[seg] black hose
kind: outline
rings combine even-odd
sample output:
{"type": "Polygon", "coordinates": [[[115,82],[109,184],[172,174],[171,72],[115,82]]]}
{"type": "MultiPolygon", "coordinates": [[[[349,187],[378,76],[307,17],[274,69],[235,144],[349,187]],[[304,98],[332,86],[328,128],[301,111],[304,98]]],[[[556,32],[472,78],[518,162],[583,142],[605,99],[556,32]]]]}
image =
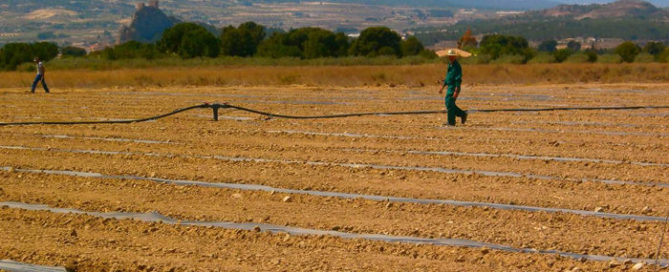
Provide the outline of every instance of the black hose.
{"type": "Polygon", "coordinates": [[[528,108],[522,108],[500,109],[495,109],[471,110],[467,112],[483,112],[487,113],[492,112],[532,112],[555,111],[583,110],[626,110],[649,109],[665,109],[669,108],[669,106],[614,106],[612,107],[564,107],[542,108],[534,108],[536,109],[528,108]]]}
{"type": "Polygon", "coordinates": [[[415,111],[393,112],[375,112],[353,113],[326,115],[301,116],[287,115],[270,113],[247,108],[239,106],[231,105],[224,105],[230,108],[239,110],[274,118],[295,119],[319,119],[342,118],[350,117],[369,116],[392,115],[415,115],[428,114],[445,113],[445,110],[427,111],[415,111]]]}
{"type": "MultiPolygon", "coordinates": [[[[175,110],[169,113],[145,118],[124,120],[96,121],[50,121],[28,122],[8,122],[0,123],[0,126],[44,125],[67,125],[90,124],[125,124],[142,122],[164,118],[176,114],[198,108],[209,108],[213,109],[214,115],[214,119],[218,121],[218,110],[222,108],[227,109],[234,109],[265,116],[272,118],[295,119],[327,119],[366,116],[405,115],[412,115],[433,114],[446,113],[446,110],[415,111],[377,112],[349,113],[343,114],[321,115],[302,116],[278,114],[271,113],[229,104],[209,104],[205,103],[175,110]]],[[[543,108],[520,108],[498,109],[477,109],[466,111],[470,113],[478,112],[481,113],[504,112],[533,112],[556,111],[589,110],[626,110],[649,109],[668,109],[669,106],[618,106],[614,107],[565,107],[543,108]]]]}
{"type": "MultiPolygon", "coordinates": [[[[446,113],[446,110],[420,111],[383,112],[376,112],[354,113],[327,115],[300,116],[277,114],[270,113],[233,105],[222,105],[226,107],[270,117],[290,119],[316,119],[339,118],[365,116],[402,115],[412,115],[429,114],[446,113]]],[[[669,106],[632,106],[628,107],[622,106],[617,107],[567,107],[545,108],[522,108],[496,109],[468,110],[467,113],[482,112],[480,113],[503,112],[532,112],[555,111],[584,110],[625,110],[648,109],[662,109],[669,108],[669,106]]]]}
{"type": "Polygon", "coordinates": [[[35,125],[68,125],[91,124],[127,124],[131,123],[144,122],[163,118],[186,111],[198,108],[208,108],[212,105],[205,104],[201,104],[175,110],[169,113],[159,115],[145,118],[124,120],[93,121],[44,121],[22,122],[12,122],[0,123],[0,126],[12,126],[35,125]]]}

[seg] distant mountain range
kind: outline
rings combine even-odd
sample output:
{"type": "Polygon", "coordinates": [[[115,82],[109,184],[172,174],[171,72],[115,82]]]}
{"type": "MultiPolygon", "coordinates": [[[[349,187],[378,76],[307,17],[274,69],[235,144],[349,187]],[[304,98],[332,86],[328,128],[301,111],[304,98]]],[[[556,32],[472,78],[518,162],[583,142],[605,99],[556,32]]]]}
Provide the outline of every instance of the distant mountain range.
{"type": "Polygon", "coordinates": [[[160,11],[147,9],[152,16],[132,17],[140,3],[149,0],[0,0],[0,44],[12,42],[29,42],[47,39],[62,44],[77,44],[84,46],[129,40],[154,41],[165,27],[180,21],[202,22],[219,28],[229,25],[235,25],[248,21],[254,21],[268,27],[287,29],[308,26],[314,26],[335,30],[341,28],[353,33],[370,26],[384,25],[397,30],[415,30],[420,26],[440,33],[438,39],[452,39],[469,27],[477,33],[514,33],[533,39],[542,39],[550,35],[557,37],[573,35],[611,36],[625,38],[664,38],[669,32],[666,27],[669,20],[667,15],[669,0],[651,0],[647,2],[628,0],[619,1],[612,4],[610,0],[376,0],[326,0],[322,2],[314,0],[169,0],[160,1],[160,11]],[[565,5],[565,3],[599,3],[592,5],[565,5]],[[521,15],[513,16],[518,10],[525,11],[521,15]],[[122,27],[120,38],[116,35],[122,27]]]}
{"type": "MultiPolygon", "coordinates": [[[[450,7],[467,8],[482,8],[486,9],[515,10],[536,10],[550,8],[563,4],[578,4],[582,5],[597,4],[603,4],[612,2],[615,0],[469,0],[465,1],[455,0],[415,0],[411,1],[401,0],[362,0],[358,1],[354,0],[330,0],[326,2],[345,3],[354,3],[372,5],[397,5],[406,6],[429,7],[437,7],[446,8],[450,7]]],[[[669,0],[650,0],[650,3],[659,7],[669,7],[669,0]]],[[[302,2],[299,0],[265,0],[261,1],[246,1],[250,3],[255,2],[281,3],[282,2],[302,2]]]]}
{"type": "MultiPolygon", "coordinates": [[[[482,8],[508,10],[512,9],[535,10],[550,8],[563,4],[578,4],[582,5],[611,3],[615,0],[469,0],[465,1],[459,0],[415,0],[411,1],[401,0],[329,0],[324,2],[375,5],[393,5],[444,8],[482,8]]],[[[126,12],[134,10],[134,4],[143,0],[1,0],[0,8],[7,11],[28,13],[34,10],[57,6],[81,13],[99,13],[107,11],[120,12],[126,12]]],[[[186,8],[190,6],[195,9],[201,6],[217,7],[221,8],[234,5],[251,5],[255,3],[284,3],[319,2],[315,0],[262,0],[258,1],[244,0],[220,0],[214,1],[172,0],[164,2],[167,6],[186,8]]],[[[669,7],[669,0],[649,0],[650,3],[658,7],[669,7]]]]}
{"type": "MultiPolygon", "coordinates": [[[[565,4],[577,4],[581,5],[596,4],[601,4],[610,3],[614,1],[615,0],[556,0],[559,2],[565,4]]],[[[650,0],[649,2],[654,5],[658,7],[669,7],[669,0],[650,0]]]]}
{"type": "Polygon", "coordinates": [[[648,2],[637,0],[621,0],[615,2],[604,4],[578,5],[562,5],[552,8],[544,10],[527,12],[524,16],[529,17],[535,16],[544,17],[568,17],[579,20],[586,19],[619,18],[629,17],[640,18],[644,18],[657,21],[665,20],[669,19],[669,10],[659,8],[648,2]]]}
{"type": "Polygon", "coordinates": [[[637,0],[620,0],[615,2],[604,4],[576,5],[561,5],[548,9],[536,11],[528,11],[521,14],[492,19],[461,21],[453,26],[446,27],[446,31],[440,28],[417,29],[419,39],[428,45],[441,40],[454,40],[461,36],[467,29],[471,29],[473,33],[481,35],[498,33],[499,34],[522,36],[535,41],[576,37],[619,38],[629,40],[656,40],[669,41],[669,10],[659,8],[648,2],[637,0]]]}
{"type": "MultiPolygon", "coordinates": [[[[561,2],[550,0],[469,0],[465,1],[449,0],[415,0],[411,1],[401,0],[363,0],[359,1],[351,0],[330,0],[326,2],[343,3],[352,3],[370,5],[410,6],[421,7],[450,8],[474,8],[493,9],[516,10],[524,10],[549,8],[561,4],[561,2]]],[[[262,1],[247,1],[250,2],[265,2],[272,3],[301,2],[298,0],[264,0],[262,1]]]]}

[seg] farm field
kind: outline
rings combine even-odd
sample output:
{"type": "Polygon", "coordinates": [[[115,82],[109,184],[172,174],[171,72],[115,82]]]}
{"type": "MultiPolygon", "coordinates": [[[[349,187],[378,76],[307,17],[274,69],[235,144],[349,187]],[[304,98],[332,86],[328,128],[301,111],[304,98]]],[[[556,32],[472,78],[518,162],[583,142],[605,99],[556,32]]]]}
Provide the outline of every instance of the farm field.
{"type": "MultiPolygon", "coordinates": [[[[458,106],[471,111],[467,124],[444,128],[445,114],[374,116],[309,120],[269,118],[246,112],[221,108],[219,121],[212,121],[212,109],[196,109],[154,121],[127,124],[0,126],[0,258],[29,264],[65,267],[78,271],[183,271],[250,270],[321,271],[344,270],[394,271],[589,271],[668,270],[669,243],[659,244],[669,210],[669,108],[484,113],[475,110],[520,108],[644,106],[669,106],[669,84],[593,84],[465,85],[458,106]]],[[[22,88],[0,88],[0,122],[118,120],[152,116],[205,102],[231,104],[273,113],[304,115],[444,109],[436,87],[337,87],[288,85],[279,87],[117,87],[60,89],[51,94],[31,94],[22,88]]]]}

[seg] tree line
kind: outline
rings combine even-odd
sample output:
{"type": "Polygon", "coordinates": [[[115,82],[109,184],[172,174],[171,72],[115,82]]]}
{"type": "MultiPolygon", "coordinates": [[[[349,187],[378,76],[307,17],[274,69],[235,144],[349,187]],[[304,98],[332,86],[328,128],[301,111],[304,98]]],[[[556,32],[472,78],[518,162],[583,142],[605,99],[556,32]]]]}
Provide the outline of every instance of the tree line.
{"type": "Polygon", "coordinates": [[[47,42],[32,43],[34,44],[22,43],[9,43],[0,48],[0,69],[9,70],[13,70],[22,63],[31,61],[36,57],[45,60],[49,60],[55,58],[59,52],[59,48],[56,44],[47,42]]]}
{"type": "Polygon", "coordinates": [[[580,37],[620,38],[627,40],[652,40],[669,41],[669,24],[662,20],[650,20],[646,18],[633,18],[635,17],[590,19],[577,20],[563,17],[547,18],[542,16],[532,17],[520,17],[513,16],[497,19],[484,19],[458,22],[446,31],[436,27],[424,27],[414,29],[415,34],[427,47],[445,40],[457,40],[468,28],[477,33],[502,33],[506,35],[522,36],[528,39],[537,41],[573,37],[580,37]]]}
{"type": "Polygon", "coordinates": [[[547,40],[542,42],[535,48],[531,48],[528,42],[524,37],[503,35],[497,34],[484,36],[479,44],[468,36],[469,30],[459,41],[459,47],[472,52],[476,55],[474,62],[481,63],[497,62],[502,63],[530,63],[593,62],[606,62],[611,63],[630,62],[669,62],[669,48],[663,42],[655,41],[648,42],[642,47],[631,41],[624,42],[612,49],[603,49],[589,48],[582,51],[582,46],[579,42],[573,41],[568,42],[564,48],[558,48],[557,40],[547,40]]]}
{"type": "Polygon", "coordinates": [[[79,57],[86,56],[87,53],[85,49],[76,47],[68,46],[60,48],[57,44],[49,42],[38,42],[36,43],[9,43],[0,48],[0,70],[15,70],[20,64],[32,61],[35,57],[39,57],[41,60],[48,61],[55,58],[60,54],[64,56],[79,57]]]}
{"type": "Polygon", "coordinates": [[[183,58],[228,56],[241,57],[265,57],[274,58],[291,57],[307,59],[330,57],[361,56],[373,57],[385,55],[389,56],[402,57],[431,53],[414,37],[403,40],[399,34],[386,27],[370,27],[361,32],[358,38],[353,39],[340,32],[336,33],[325,29],[314,27],[306,27],[284,31],[274,31],[271,35],[267,36],[267,28],[253,22],[247,22],[236,26],[225,26],[218,37],[199,25],[192,23],[180,23],[164,31],[161,38],[154,44],[140,44],[136,42],[129,42],[106,49],[99,54],[108,59],[136,58],[141,57],[148,59],[162,56],[177,55],[183,58]]]}
{"type": "MultiPolygon", "coordinates": [[[[87,55],[84,49],[69,46],[60,48],[55,44],[47,42],[29,43],[9,43],[0,48],[0,70],[15,70],[21,63],[30,62],[35,56],[47,61],[56,57],[59,53],[64,57],[82,57],[101,58],[109,60],[132,59],[151,59],[176,56],[186,59],[200,57],[214,58],[219,56],[310,59],[355,56],[371,57],[384,56],[400,57],[419,56],[427,60],[436,58],[436,54],[424,47],[417,37],[413,36],[404,39],[396,32],[386,27],[371,27],[363,30],[357,38],[351,38],[341,32],[337,33],[317,27],[304,27],[287,31],[271,30],[271,35],[267,35],[268,29],[253,22],[247,22],[236,26],[228,26],[222,29],[218,37],[200,25],[192,23],[180,23],[164,31],[160,39],[155,43],[143,43],[132,41],[121,44],[87,55]]],[[[565,48],[558,49],[558,43],[554,40],[545,40],[535,48],[530,47],[527,39],[521,36],[504,35],[496,34],[484,36],[479,43],[468,29],[458,41],[458,47],[474,53],[475,57],[466,60],[471,63],[541,63],[578,62],[669,62],[669,49],[663,42],[649,42],[642,47],[632,42],[626,42],[611,50],[581,49],[581,44],[572,40],[565,48]]]]}
{"type": "MultiPolygon", "coordinates": [[[[363,30],[358,38],[351,38],[341,32],[336,33],[325,29],[314,27],[305,27],[286,31],[271,29],[272,33],[268,36],[266,27],[252,22],[247,22],[237,26],[228,26],[223,28],[217,37],[202,26],[194,23],[180,23],[164,31],[160,39],[154,43],[145,43],[131,41],[91,53],[88,57],[96,57],[112,60],[141,58],[152,59],[177,55],[185,59],[200,57],[214,58],[219,56],[280,58],[287,57],[306,59],[333,57],[360,56],[370,57],[385,56],[403,57],[421,55],[431,58],[436,57],[432,51],[426,50],[420,41],[414,37],[404,39],[396,32],[386,27],[371,27],[363,30]]],[[[12,70],[22,63],[31,61],[35,55],[47,61],[56,57],[60,52],[63,57],[79,57],[87,55],[84,49],[72,47],[59,48],[53,43],[41,42],[32,44],[22,43],[10,43],[0,49],[0,69],[12,70]]]]}

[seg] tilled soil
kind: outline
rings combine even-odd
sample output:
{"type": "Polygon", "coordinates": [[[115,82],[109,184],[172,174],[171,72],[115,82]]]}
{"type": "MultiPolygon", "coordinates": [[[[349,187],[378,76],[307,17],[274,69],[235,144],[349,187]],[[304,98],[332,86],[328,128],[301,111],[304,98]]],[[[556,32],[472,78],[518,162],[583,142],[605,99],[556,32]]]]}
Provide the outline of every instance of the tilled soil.
{"type": "MultiPolygon", "coordinates": [[[[467,124],[444,128],[445,114],[358,117],[314,120],[270,119],[250,113],[221,109],[221,121],[213,122],[211,110],[199,109],[151,122],[125,124],[5,126],[0,129],[0,200],[90,211],[155,212],[181,220],[261,223],[351,233],[468,240],[520,248],[617,257],[619,261],[586,261],[554,255],[337,238],[325,236],[303,236],[207,227],[182,226],[7,208],[0,210],[1,241],[0,258],[42,265],[63,266],[82,271],[329,270],[571,271],[576,268],[594,271],[631,269],[635,263],[622,261],[627,258],[669,259],[669,245],[657,246],[665,226],[662,220],[627,220],[570,213],[350,199],[338,197],[165,184],[155,180],[191,180],[204,184],[227,183],[270,186],[274,188],[422,199],[437,199],[664,217],[669,209],[669,109],[471,113],[467,124]],[[110,175],[105,177],[67,175],[63,170],[110,175]]],[[[13,89],[2,90],[0,116],[1,122],[112,120],[145,117],[204,102],[224,102],[274,113],[306,115],[443,109],[443,102],[433,89],[256,88],[89,89],[65,90],[44,96],[13,89]]],[[[669,106],[669,85],[629,85],[539,86],[466,86],[458,103],[464,109],[641,106],[669,106]]],[[[655,269],[651,263],[641,269],[655,269]]]]}

